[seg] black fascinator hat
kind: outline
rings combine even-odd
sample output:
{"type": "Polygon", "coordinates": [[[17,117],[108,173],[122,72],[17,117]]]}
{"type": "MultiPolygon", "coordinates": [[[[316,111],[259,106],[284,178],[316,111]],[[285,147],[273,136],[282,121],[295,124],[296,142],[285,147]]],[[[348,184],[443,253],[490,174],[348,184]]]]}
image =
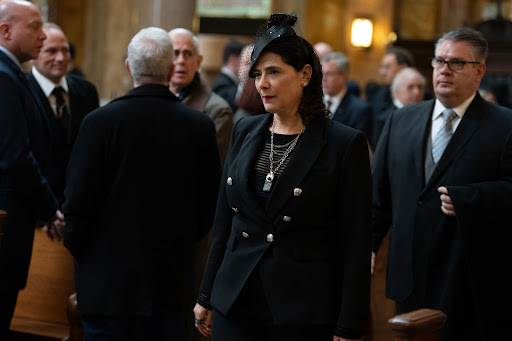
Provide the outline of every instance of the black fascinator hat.
{"type": "Polygon", "coordinates": [[[292,27],[294,26],[297,21],[297,15],[285,13],[273,13],[270,18],[267,24],[266,29],[262,35],[257,38],[251,57],[251,64],[249,72],[249,77],[254,79],[254,69],[256,62],[266,46],[276,39],[284,37],[291,37],[296,36],[296,33],[292,27]]]}
{"type": "Polygon", "coordinates": [[[267,25],[259,29],[256,35],[256,40],[250,61],[250,65],[248,74],[250,78],[255,78],[255,69],[259,58],[267,52],[279,55],[283,62],[291,66],[299,73],[307,65],[311,66],[311,77],[308,83],[303,83],[303,96],[298,111],[305,125],[317,118],[324,118],[328,117],[329,113],[323,101],[322,80],[322,74],[320,61],[312,45],[296,33],[296,29],[293,28],[297,22],[297,18],[294,14],[274,13],[270,18],[267,25]]]}

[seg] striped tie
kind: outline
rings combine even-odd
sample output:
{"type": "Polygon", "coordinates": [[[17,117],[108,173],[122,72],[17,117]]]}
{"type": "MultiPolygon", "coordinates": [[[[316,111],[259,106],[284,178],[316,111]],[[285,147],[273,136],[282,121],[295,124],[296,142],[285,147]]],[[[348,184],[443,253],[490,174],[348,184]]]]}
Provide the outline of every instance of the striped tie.
{"type": "MultiPolygon", "coordinates": [[[[327,110],[331,111],[332,102],[329,100],[326,101],[326,106],[327,110]]],[[[333,114],[334,113],[330,112],[329,118],[332,118],[333,114]]]]}
{"type": "Polygon", "coordinates": [[[437,135],[433,144],[432,151],[433,160],[437,164],[443,153],[453,134],[451,121],[456,117],[456,113],[451,109],[447,109],[443,111],[444,120],[443,124],[437,135]]]}

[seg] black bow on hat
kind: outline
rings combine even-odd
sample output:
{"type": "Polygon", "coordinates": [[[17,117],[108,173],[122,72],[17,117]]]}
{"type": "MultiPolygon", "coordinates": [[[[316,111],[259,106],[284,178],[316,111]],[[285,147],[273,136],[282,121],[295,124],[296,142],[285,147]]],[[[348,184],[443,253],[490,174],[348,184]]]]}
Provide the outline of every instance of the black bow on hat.
{"type": "Polygon", "coordinates": [[[249,78],[255,78],[254,73],[255,64],[259,57],[261,53],[268,44],[274,40],[278,38],[290,36],[296,36],[296,32],[292,28],[295,24],[297,20],[297,16],[293,14],[283,13],[273,13],[270,18],[267,24],[267,30],[260,36],[255,44],[251,57],[251,64],[249,72],[249,78]]]}

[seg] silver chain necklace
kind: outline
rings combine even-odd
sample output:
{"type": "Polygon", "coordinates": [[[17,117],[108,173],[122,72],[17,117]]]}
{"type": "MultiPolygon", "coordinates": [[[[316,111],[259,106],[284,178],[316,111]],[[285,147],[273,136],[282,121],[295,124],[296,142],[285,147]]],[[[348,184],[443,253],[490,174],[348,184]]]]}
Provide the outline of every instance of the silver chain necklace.
{"type": "Polygon", "coordinates": [[[270,164],[270,171],[266,174],[264,185],[262,190],[266,192],[270,191],[275,175],[277,171],[283,164],[287,157],[297,144],[299,138],[305,129],[304,125],[302,129],[292,141],[277,164],[277,165],[274,169],[274,154],[278,155],[274,150],[274,130],[273,132],[274,124],[274,119],[270,130],[271,132],[271,143],[270,147],[271,147],[269,158],[270,164]]]}

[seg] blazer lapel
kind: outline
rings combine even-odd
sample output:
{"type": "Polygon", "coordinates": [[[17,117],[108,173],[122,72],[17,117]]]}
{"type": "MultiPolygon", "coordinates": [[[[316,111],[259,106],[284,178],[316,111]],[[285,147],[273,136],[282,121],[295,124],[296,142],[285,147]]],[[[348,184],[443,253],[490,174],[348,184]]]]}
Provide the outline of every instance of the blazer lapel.
{"type": "Polygon", "coordinates": [[[470,139],[479,128],[479,122],[484,109],[482,108],[483,100],[478,93],[477,94],[465,113],[460,123],[448,144],[437,165],[433,172],[431,177],[425,188],[431,186],[448,167],[461,149],[470,139]]]}
{"type": "Polygon", "coordinates": [[[270,217],[276,216],[289,198],[293,196],[294,189],[300,185],[316,161],[326,142],[325,135],[325,119],[317,119],[309,124],[300,139],[288,163],[274,185],[266,205],[266,210],[270,217]]]}

